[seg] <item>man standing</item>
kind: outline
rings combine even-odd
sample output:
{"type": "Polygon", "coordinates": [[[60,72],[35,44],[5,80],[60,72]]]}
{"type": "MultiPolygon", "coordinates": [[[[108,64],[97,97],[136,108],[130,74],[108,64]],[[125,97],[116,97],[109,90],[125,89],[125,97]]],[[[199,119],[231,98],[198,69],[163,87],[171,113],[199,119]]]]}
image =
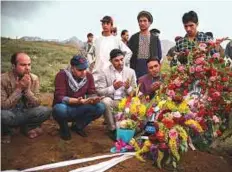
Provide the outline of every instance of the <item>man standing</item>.
{"type": "MultiPolygon", "coordinates": [[[[181,39],[179,39],[176,43],[176,51],[179,52],[183,52],[191,50],[197,46],[197,43],[202,42],[206,42],[213,39],[211,37],[202,32],[198,32],[197,28],[199,23],[198,22],[198,18],[197,13],[193,11],[189,11],[183,15],[182,20],[184,27],[186,31],[186,35],[181,39]]],[[[188,63],[187,62],[187,59],[179,59],[180,62],[184,64],[188,63]]],[[[213,48],[210,53],[213,54],[216,52],[213,48]]]]}
{"type": "Polygon", "coordinates": [[[55,82],[55,87],[53,107],[53,114],[54,118],[58,123],[60,127],[60,137],[65,140],[70,140],[71,136],[68,125],[68,121],[74,122],[72,128],[76,133],[83,137],[88,137],[84,130],[85,127],[92,121],[100,117],[105,111],[105,107],[103,103],[100,103],[100,98],[95,96],[96,91],[95,90],[94,82],[92,74],[86,71],[88,67],[88,63],[85,57],[81,55],[74,55],[70,62],[71,66],[66,69],[62,70],[56,75],[55,82]],[[86,98],[87,95],[90,98],[86,98]]]}
{"type": "Polygon", "coordinates": [[[141,92],[145,95],[151,97],[149,98],[153,98],[155,94],[156,90],[158,90],[163,80],[163,78],[160,73],[160,69],[161,67],[159,59],[155,58],[149,58],[146,63],[147,64],[148,74],[146,74],[138,79],[138,83],[140,84],[140,92],[141,92]]]}
{"type": "Polygon", "coordinates": [[[101,96],[105,96],[105,98],[101,101],[106,105],[105,118],[109,132],[109,135],[114,141],[116,136],[115,130],[116,132],[116,127],[114,119],[112,112],[114,107],[116,107],[118,102],[123,98],[131,93],[133,87],[136,87],[136,78],[134,70],[124,65],[124,54],[121,50],[117,49],[113,49],[110,53],[110,59],[111,65],[104,70],[99,81],[98,88],[97,86],[97,91],[101,96]]]}
{"type": "Polygon", "coordinates": [[[49,118],[52,109],[46,107],[40,106],[39,91],[39,80],[37,76],[31,73],[31,59],[27,54],[20,52],[17,53],[13,54],[11,58],[12,70],[7,73],[1,74],[1,111],[2,133],[2,143],[9,143],[11,140],[12,128],[16,127],[20,127],[21,131],[30,138],[35,138],[42,134],[43,132],[40,126],[43,122],[49,118]]]}
{"type": "Polygon", "coordinates": [[[118,38],[115,36],[113,36],[111,32],[113,27],[113,21],[111,17],[109,16],[104,16],[102,20],[101,19],[103,32],[101,37],[95,40],[94,44],[95,48],[95,54],[96,60],[95,65],[93,70],[93,74],[95,82],[97,83],[98,80],[102,70],[110,65],[110,63],[109,59],[110,59],[109,55],[111,51],[112,50],[116,48],[122,50],[120,51],[125,52],[125,57],[126,65],[130,65],[128,64],[132,54],[131,50],[118,38]]]}
{"type": "Polygon", "coordinates": [[[87,54],[87,58],[89,65],[89,69],[91,72],[94,65],[95,57],[94,58],[95,50],[95,49],[93,45],[93,39],[94,35],[92,33],[88,33],[87,36],[87,41],[84,47],[84,49],[87,54]]]}
{"type": "Polygon", "coordinates": [[[124,44],[128,45],[129,35],[129,34],[128,30],[123,30],[121,33],[121,39],[124,44]]]}
{"type": "Polygon", "coordinates": [[[132,36],[129,41],[128,45],[130,49],[131,49],[133,53],[132,57],[130,61],[130,67],[135,70],[137,78],[147,73],[146,61],[147,59],[152,57],[156,57],[161,60],[162,56],[160,39],[149,31],[149,28],[153,21],[153,17],[152,16],[149,12],[145,11],[142,11],[138,14],[137,19],[139,24],[140,30],[141,31],[137,33],[132,36]]]}

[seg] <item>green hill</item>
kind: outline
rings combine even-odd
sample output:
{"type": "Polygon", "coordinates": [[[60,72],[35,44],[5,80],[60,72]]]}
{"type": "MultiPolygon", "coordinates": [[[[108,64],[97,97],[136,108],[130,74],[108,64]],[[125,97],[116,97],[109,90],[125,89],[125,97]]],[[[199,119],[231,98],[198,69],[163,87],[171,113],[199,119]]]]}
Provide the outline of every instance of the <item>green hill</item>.
{"type": "Polygon", "coordinates": [[[54,79],[56,74],[60,69],[64,68],[68,65],[70,60],[73,55],[77,53],[78,49],[73,46],[69,45],[62,45],[55,42],[37,42],[18,40],[13,39],[1,38],[1,73],[8,71],[11,67],[10,60],[12,54],[19,51],[27,53],[31,57],[32,61],[32,73],[36,74],[40,78],[41,92],[52,92],[54,89],[54,79]]]}

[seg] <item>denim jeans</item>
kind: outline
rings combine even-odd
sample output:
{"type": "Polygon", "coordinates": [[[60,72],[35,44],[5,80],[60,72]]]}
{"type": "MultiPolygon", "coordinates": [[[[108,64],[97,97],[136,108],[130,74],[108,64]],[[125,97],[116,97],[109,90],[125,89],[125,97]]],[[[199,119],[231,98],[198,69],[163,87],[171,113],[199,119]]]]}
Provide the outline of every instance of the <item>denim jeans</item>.
{"type": "Polygon", "coordinates": [[[16,108],[8,110],[1,110],[1,115],[2,131],[2,135],[11,134],[11,128],[16,127],[21,127],[21,131],[25,134],[30,130],[35,128],[41,125],[41,123],[48,119],[51,113],[52,109],[48,107],[40,106],[36,107],[27,109],[26,108],[20,109],[22,108],[16,108]]]}
{"type": "Polygon", "coordinates": [[[76,122],[76,125],[77,129],[83,129],[92,121],[100,117],[105,111],[105,105],[102,103],[98,103],[95,105],[88,104],[84,105],[70,105],[62,103],[58,103],[60,104],[56,104],[53,108],[53,116],[56,121],[60,124],[61,121],[72,121],[76,122]]]}

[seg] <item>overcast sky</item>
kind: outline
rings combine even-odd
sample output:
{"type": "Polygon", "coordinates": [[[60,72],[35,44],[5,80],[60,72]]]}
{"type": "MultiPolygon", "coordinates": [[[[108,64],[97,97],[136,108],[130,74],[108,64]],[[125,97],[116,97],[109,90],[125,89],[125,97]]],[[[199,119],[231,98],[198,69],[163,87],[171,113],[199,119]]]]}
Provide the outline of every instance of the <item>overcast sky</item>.
{"type": "Polygon", "coordinates": [[[8,37],[37,36],[47,39],[66,39],[72,36],[77,36],[80,40],[85,41],[87,32],[91,32],[98,37],[101,32],[101,25],[100,20],[103,16],[108,15],[112,16],[119,31],[126,29],[132,34],[138,31],[137,14],[142,10],[146,10],[152,13],[154,21],[150,28],[157,28],[161,30],[161,39],[173,40],[176,35],[184,35],[185,33],[182,23],[182,17],[184,13],[193,10],[197,12],[199,19],[198,31],[212,31],[215,37],[221,37],[228,36],[232,39],[232,15],[231,11],[232,5],[232,1],[202,1],[204,2],[196,1],[142,1],[113,1],[109,2],[103,1],[62,1],[55,1],[43,2],[39,1],[29,2],[30,1],[1,2],[1,34],[8,37]]]}

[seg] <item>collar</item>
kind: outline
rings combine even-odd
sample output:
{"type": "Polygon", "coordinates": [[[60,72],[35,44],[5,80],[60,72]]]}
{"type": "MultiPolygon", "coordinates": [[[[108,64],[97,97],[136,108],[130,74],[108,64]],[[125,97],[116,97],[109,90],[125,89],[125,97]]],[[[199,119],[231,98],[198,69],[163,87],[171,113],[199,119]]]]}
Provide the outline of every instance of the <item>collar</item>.
{"type": "Polygon", "coordinates": [[[118,72],[120,73],[124,71],[124,66],[123,69],[119,72],[119,71],[115,69],[115,68],[111,63],[110,68],[110,69],[114,71],[114,72],[118,72]]]}
{"type": "MultiPolygon", "coordinates": [[[[197,31],[197,33],[193,41],[194,41],[198,40],[199,34],[202,32],[197,31]]],[[[185,34],[184,39],[185,37],[188,41],[189,39],[188,38],[188,34],[185,34]]]]}

